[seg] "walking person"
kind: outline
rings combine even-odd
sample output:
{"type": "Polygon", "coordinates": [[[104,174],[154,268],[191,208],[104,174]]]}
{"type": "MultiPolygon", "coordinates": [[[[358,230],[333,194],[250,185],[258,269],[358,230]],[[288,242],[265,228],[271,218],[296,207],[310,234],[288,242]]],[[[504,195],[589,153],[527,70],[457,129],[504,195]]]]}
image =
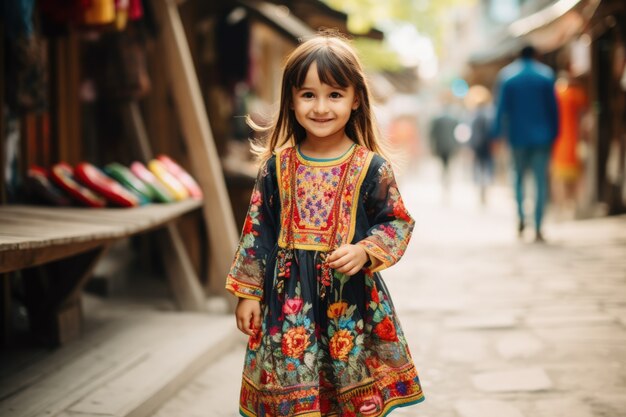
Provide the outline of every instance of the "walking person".
{"type": "Polygon", "coordinates": [[[496,114],[494,126],[494,135],[498,137],[503,130],[511,147],[515,180],[515,191],[518,215],[518,233],[521,238],[525,227],[524,198],[524,176],[528,170],[532,171],[535,181],[535,203],[534,218],[535,240],[543,243],[542,222],[547,194],[549,162],[552,148],[558,132],[558,111],[554,88],[554,73],[549,67],[537,61],[535,48],[527,45],[522,50],[519,58],[502,69],[498,76],[496,114]]]}
{"type": "Polygon", "coordinates": [[[579,183],[582,167],[579,149],[581,142],[581,119],[587,107],[587,97],[584,89],[577,80],[572,78],[567,72],[562,72],[556,82],[556,92],[559,109],[559,134],[555,142],[551,163],[552,185],[552,195],[557,211],[569,217],[574,217],[579,190],[579,183]]]}
{"type": "Polygon", "coordinates": [[[469,141],[469,146],[472,150],[474,159],[474,178],[476,183],[479,188],[480,201],[482,205],[485,205],[487,200],[487,188],[493,180],[494,164],[492,150],[492,142],[491,129],[493,114],[491,103],[491,95],[488,89],[481,85],[475,85],[470,88],[466,98],[466,105],[470,112],[470,121],[471,133],[469,141]]]}
{"type": "Polygon", "coordinates": [[[445,190],[447,190],[449,183],[450,160],[456,152],[458,148],[458,143],[455,137],[455,130],[459,123],[458,119],[453,113],[450,105],[446,104],[440,113],[431,120],[430,129],[431,150],[436,157],[441,161],[442,167],[442,184],[445,190]]]}
{"type": "Polygon", "coordinates": [[[288,57],[284,70],[279,111],[276,121],[269,129],[266,144],[255,148],[262,161],[238,249],[225,287],[240,299],[235,312],[238,328],[249,337],[245,358],[239,408],[242,416],[386,416],[392,409],[421,402],[424,398],[418,376],[388,291],[378,272],[400,260],[409,241],[414,223],[403,203],[389,162],[382,157],[378,134],[371,109],[370,95],[358,57],[347,41],[326,33],[304,42],[288,57]]]}

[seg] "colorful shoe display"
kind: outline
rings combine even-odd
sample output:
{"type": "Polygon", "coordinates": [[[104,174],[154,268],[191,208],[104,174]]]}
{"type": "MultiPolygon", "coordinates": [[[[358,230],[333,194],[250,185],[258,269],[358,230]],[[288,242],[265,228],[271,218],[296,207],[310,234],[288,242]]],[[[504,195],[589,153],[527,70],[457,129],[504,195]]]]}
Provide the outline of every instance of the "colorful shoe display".
{"type": "Polygon", "coordinates": [[[104,172],[124,186],[139,196],[141,200],[141,204],[145,204],[151,201],[157,200],[156,194],[128,168],[118,163],[110,163],[104,167],[104,172]]]}
{"type": "Polygon", "coordinates": [[[155,200],[160,202],[167,203],[175,201],[175,199],[172,195],[158,179],[153,175],[151,171],[147,169],[143,163],[136,161],[130,165],[131,172],[147,186],[155,196],[155,200]]]}
{"type": "Polygon", "coordinates": [[[64,162],[56,163],[51,169],[50,174],[51,179],[63,190],[69,194],[73,199],[84,205],[91,207],[106,207],[106,199],[76,181],[73,168],[68,164],[64,162]]]}
{"type": "Polygon", "coordinates": [[[156,159],[152,159],[148,164],[148,168],[163,184],[174,197],[176,200],[180,201],[189,198],[189,193],[183,184],[173,175],[169,172],[163,163],[156,159]]]}
{"type": "Polygon", "coordinates": [[[108,201],[117,206],[126,207],[134,207],[139,206],[140,202],[139,198],[115,180],[109,177],[94,165],[86,162],[82,162],[76,166],[74,173],[76,178],[85,185],[89,187],[105,197],[108,201]]]}
{"type": "Polygon", "coordinates": [[[91,163],[83,162],[73,167],[64,162],[57,163],[48,172],[45,168],[34,165],[30,167],[24,183],[24,196],[29,202],[62,206],[70,205],[75,201],[88,207],[104,207],[109,203],[114,206],[125,207],[135,207],[152,202],[169,203],[184,200],[190,197],[199,200],[203,199],[203,192],[193,177],[183,168],[171,158],[165,155],[160,155],[148,163],[148,167],[141,162],[135,161],[128,167],[118,163],[109,163],[102,170],[91,163]]]}
{"type": "Polygon", "coordinates": [[[156,157],[174,177],[180,181],[187,190],[192,198],[199,200],[203,198],[203,193],[199,185],[189,173],[173,160],[169,157],[165,155],[160,155],[156,157]]]}

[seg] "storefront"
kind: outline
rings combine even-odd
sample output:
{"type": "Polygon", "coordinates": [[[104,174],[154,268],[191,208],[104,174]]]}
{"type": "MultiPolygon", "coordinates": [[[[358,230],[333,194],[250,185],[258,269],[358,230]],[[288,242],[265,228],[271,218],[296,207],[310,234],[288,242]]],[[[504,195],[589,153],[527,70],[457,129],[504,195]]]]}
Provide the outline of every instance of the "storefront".
{"type": "Polygon", "coordinates": [[[626,209],[626,184],[624,156],[626,152],[625,121],[624,104],[626,93],[624,83],[626,66],[624,56],[625,4],[618,0],[561,1],[553,2],[545,8],[523,17],[502,28],[499,36],[471,57],[467,76],[470,84],[483,84],[491,88],[499,70],[514,59],[522,46],[529,43],[535,46],[541,54],[540,59],[554,69],[557,75],[561,71],[567,71],[585,91],[588,98],[588,119],[582,114],[579,123],[584,124],[580,139],[580,156],[584,164],[584,172],[576,212],[579,217],[623,213],[626,209]]]}

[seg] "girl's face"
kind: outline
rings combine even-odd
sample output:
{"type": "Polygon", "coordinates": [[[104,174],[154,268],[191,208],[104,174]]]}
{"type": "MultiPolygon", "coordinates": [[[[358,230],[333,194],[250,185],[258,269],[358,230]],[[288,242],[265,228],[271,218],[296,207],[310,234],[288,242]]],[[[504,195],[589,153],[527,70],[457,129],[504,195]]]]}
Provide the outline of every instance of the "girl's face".
{"type": "Polygon", "coordinates": [[[303,84],[300,88],[292,88],[292,106],[297,122],[307,131],[307,140],[343,140],[345,127],[353,110],[357,109],[359,104],[355,94],[353,86],[344,87],[335,87],[321,82],[318,76],[316,63],[314,61],[309,68],[303,84]]]}

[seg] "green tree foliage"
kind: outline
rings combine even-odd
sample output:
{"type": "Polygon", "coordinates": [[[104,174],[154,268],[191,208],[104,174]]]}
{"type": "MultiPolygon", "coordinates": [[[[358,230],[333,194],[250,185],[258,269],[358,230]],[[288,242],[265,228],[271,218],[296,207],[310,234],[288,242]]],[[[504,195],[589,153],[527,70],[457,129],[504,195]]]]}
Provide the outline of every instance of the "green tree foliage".
{"type": "Polygon", "coordinates": [[[378,22],[385,20],[391,20],[407,22],[414,24],[419,32],[427,36],[435,37],[445,24],[445,16],[455,6],[475,4],[477,0],[388,0],[384,1],[376,0],[325,0],[328,5],[347,14],[349,29],[354,33],[365,33],[378,22]]]}
{"type": "Polygon", "coordinates": [[[362,60],[365,67],[371,70],[378,71],[389,71],[393,72],[401,70],[402,66],[396,53],[390,49],[383,43],[377,40],[365,38],[356,38],[353,42],[354,47],[356,48],[362,60]]]}
{"type": "MultiPolygon", "coordinates": [[[[455,7],[475,4],[477,0],[342,0],[324,0],[329,6],[348,14],[348,29],[354,34],[365,34],[378,23],[392,21],[412,23],[422,35],[430,38],[438,51],[444,33],[452,22],[449,18],[450,11],[455,7]]],[[[376,45],[370,42],[360,41],[356,44],[369,64],[378,69],[384,69],[391,70],[399,68],[398,60],[385,61],[395,54],[387,49],[385,45],[376,45]]]]}

